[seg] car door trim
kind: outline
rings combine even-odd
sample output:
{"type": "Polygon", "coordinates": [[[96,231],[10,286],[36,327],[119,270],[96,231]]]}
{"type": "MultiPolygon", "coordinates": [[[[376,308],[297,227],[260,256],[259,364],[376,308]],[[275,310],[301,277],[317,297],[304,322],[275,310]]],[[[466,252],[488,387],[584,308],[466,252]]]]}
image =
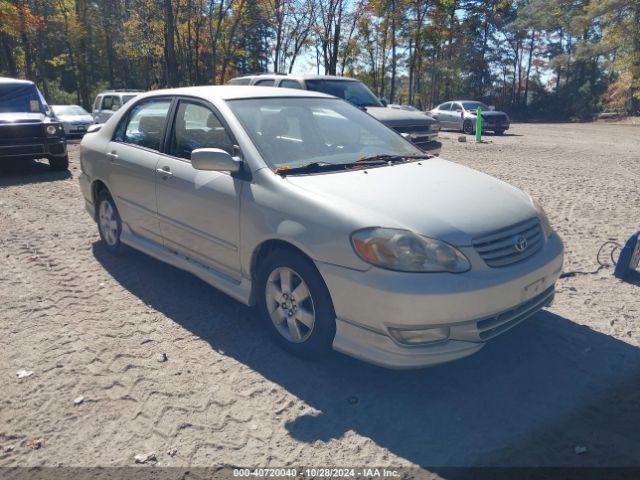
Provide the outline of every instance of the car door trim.
{"type": "MultiPolygon", "coordinates": [[[[208,240],[234,252],[238,251],[237,245],[227,242],[226,241],[194,228],[188,225],[178,221],[170,218],[158,212],[158,217],[160,220],[173,226],[187,231],[206,240],[208,240]]],[[[189,248],[183,245],[182,245],[183,248],[189,248]]],[[[207,255],[206,258],[210,258],[207,255]]]]}

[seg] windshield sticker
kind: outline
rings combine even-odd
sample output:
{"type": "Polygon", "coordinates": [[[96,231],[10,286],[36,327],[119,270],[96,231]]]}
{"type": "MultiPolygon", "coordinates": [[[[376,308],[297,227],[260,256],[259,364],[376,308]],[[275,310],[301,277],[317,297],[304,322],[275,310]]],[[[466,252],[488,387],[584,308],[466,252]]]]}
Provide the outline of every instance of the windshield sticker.
{"type": "Polygon", "coordinates": [[[34,113],[40,112],[40,103],[36,100],[31,100],[30,103],[30,111],[34,113]]]}

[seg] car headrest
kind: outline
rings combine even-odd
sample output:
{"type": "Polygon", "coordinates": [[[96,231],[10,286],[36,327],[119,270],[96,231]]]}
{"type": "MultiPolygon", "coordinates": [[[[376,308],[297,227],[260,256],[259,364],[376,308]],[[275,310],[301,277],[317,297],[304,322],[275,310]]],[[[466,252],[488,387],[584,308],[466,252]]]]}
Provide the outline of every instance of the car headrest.
{"type": "Polygon", "coordinates": [[[263,114],[261,120],[261,128],[263,138],[273,139],[286,134],[289,130],[288,118],[282,112],[263,114]]]}
{"type": "Polygon", "coordinates": [[[141,117],[139,121],[139,130],[144,133],[161,133],[165,120],[165,118],[161,116],[147,116],[145,117],[141,117]]]}

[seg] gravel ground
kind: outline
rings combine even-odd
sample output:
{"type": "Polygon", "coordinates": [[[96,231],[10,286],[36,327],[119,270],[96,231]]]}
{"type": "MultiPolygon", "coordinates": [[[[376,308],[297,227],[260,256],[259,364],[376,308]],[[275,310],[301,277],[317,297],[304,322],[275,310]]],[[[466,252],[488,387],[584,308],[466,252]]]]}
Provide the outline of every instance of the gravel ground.
{"type": "Polygon", "coordinates": [[[285,354],[270,341],[254,312],[189,275],[132,250],[119,257],[110,256],[99,242],[96,227],[84,211],[78,184],[78,147],[73,145],[71,175],[50,172],[45,165],[34,163],[25,170],[0,175],[0,465],[134,466],[136,454],[156,454],[152,464],[179,466],[229,465],[260,466],[310,465],[321,466],[424,466],[436,473],[445,466],[621,466],[640,465],[640,286],[614,280],[610,268],[597,271],[596,251],[608,238],[623,241],[640,227],[640,127],[608,124],[519,125],[502,137],[487,136],[488,144],[457,143],[457,134],[444,132],[444,157],[494,175],[523,188],[542,201],[566,244],[566,271],[577,273],[560,281],[555,305],[487,345],[478,355],[453,363],[419,371],[388,371],[336,354],[321,363],[305,362],[285,354]],[[19,370],[33,371],[32,375],[18,379],[19,370]]]}

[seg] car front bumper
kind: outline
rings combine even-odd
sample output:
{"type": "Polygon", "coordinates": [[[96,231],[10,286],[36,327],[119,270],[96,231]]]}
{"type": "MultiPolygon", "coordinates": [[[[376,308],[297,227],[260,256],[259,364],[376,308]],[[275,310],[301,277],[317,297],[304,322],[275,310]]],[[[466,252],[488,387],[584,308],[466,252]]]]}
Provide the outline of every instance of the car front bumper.
{"type": "Polygon", "coordinates": [[[54,138],[44,139],[18,139],[19,141],[12,142],[10,141],[0,142],[0,158],[5,159],[26,160],[44,158],[55,158],[67,155],[66,140],[62,138],[54,138]]]}
{"type": "Polygon", "coordinates": [[[321,262],[316,262],[330,292],[335,307],[337,331],[333,346],[335,350],[378,365],[390,368],[417,368],[458,359],[476,352],[490,339],[502,333],[533,315],[553,301],[554,285],[562,270],[563,260],[563,244],[554,232],[541,251],[521,262],[502,268],[479,267],[482,260],[474,254],[473,249],[462,249],[475,267],[470,271],[462,274],[434,273],[403,273],[374,268],[362,272],[321,262]],[[399,343],[389,333],[390,328],[412,330],[427,329],[433,327],[447,327],[450,332],[448,340],[416,346],[399,343]]]}

